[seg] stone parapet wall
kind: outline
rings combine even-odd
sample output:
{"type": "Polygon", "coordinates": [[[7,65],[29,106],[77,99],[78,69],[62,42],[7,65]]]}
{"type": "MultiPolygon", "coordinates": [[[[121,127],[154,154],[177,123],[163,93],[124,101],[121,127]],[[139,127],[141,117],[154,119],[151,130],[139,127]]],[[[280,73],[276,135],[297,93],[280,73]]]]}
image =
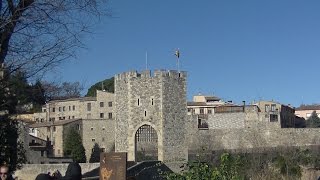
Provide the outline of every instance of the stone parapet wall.
{"type": "MultiPolygon", "coordinates": [[[[16,171],[14,175],[14,177],[18,177],[19,180],[31,180],[35,179],[38,174],[43,173],[53,172],[57,170],[59,170],[62,175],[64,176],[66,171],[69,164],[67,163],[65,164],[24,164],[22,168],[22,169],[16,171]]],[[[83,174],[92,170],[100,166],[100,163],[80,163],[81,168],[82,170],[82,174],[83,174]]]]}
{"type": "Polygon", "coordinates": [[[209,151],[213,150],[230,149],[241,149],[258,148],[269,147],[292,146],[299,146],[320,145],[320,129],[291,129],[287,128],[285,129],[268,129],[270,130],[262,129],[225,129],[205,130],[207,131],[199,130],[194,130],[193,132],[189,132],[187,143],[189,151],[197,151],[205,149],[209,151]]]}

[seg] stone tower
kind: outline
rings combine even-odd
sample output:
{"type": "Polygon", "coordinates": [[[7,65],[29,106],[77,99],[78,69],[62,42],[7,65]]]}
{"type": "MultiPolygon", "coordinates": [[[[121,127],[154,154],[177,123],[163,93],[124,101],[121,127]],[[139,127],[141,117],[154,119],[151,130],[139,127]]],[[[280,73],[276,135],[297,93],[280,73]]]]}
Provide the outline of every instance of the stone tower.
{"type": "Polygon", "coordinates": [[[186,132],[184,126],[187,114],[186,85],[187,72],[156,70],[152,76],[150,71],[145,71],[140,73],[133,71],[115,75],[115,119],[116,123],[115,138],[115,152],[128,152],[128,161],[132,161],[136,160],[136,141],[135,136],[139,128],[145,125],[151,126],[157,134],[158,160],[163,161],[168,161],[187,160],[187,149],[184,144],[186,132]]]}

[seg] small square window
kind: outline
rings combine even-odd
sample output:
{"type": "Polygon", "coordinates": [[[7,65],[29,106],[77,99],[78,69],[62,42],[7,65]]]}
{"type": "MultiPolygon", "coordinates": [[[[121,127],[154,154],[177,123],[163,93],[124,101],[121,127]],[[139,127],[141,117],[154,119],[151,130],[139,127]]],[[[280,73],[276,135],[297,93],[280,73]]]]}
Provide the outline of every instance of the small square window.
{"type": "Polygon", "coordinates": [[[100,118],[104,118],[104,113],[100,113],[100,118]]]}
{"type": "Polygon", "coordinates": [[[92,138],[92,142],[95,142],[95,138],[92,138]]]}
{"type": "Polygon", "coordinates": [[[105,127],[103,127],[102,130],[105,130],[105,127]]]}
{"type": "Polygon", "coordinates": [[[104,102],[100,102],[100,107],[104,107],[104,102]]]}
{"type": "Polygon", "coordinates": [[[91,127],[91,131],[92,130],[95,128],[91,127]]]}
{"type": "Polygon", "coordinates": [[[111,107],[112,107],[112,102],[108,102],[108,106],[111,107]]]}

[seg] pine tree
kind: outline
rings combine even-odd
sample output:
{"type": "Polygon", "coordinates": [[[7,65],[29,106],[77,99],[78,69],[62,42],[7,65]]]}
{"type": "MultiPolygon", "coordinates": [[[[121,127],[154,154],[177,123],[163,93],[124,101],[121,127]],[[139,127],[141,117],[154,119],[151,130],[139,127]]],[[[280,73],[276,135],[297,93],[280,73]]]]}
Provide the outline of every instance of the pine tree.
{"type": "Polygon", "coordinates": [[[313,111],[311,115],[307,120],[306,123],[306,127],[311,128],[319,128],[320,126],[320,119],[317,114],[316,111],[313,111]]]}
{"type": "Polygon", "coordinates": [[[100,146],[96,143],[95,142],[93,149],[89,162],[91,163],[100,162],[100,151],[101,153],[100,146]]]}
{"type": "Polygon", "coordinates": [[[64,155],[67,156],[71,157],[75,162],[83,163],[86,162],[85,150],[83,146],[81,137],[77,130],[74,128],[70,128],[68,131],[64,141],[64,145],[63,147],[64,151],[64,155]]]}

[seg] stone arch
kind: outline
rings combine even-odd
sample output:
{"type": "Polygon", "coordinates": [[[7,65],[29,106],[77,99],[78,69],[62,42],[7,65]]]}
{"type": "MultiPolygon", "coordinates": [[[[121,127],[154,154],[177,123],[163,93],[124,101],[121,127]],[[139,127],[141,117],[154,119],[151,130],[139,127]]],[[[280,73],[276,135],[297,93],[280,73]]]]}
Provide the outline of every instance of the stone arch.
{"type": "MultiPolygon", "coordinates": [[[[136,154],[142,149],[138,149],[139,147],[139,142],[137,142],[137,133],[141,132],[141,128],[149,128],[149,130],[153,131],[149,136],[151,139],[148,140],[151,140],[152,138],[156,141],[152,141],[146,142],[152,145],[153,143],[156,153],[156,157],[153,158],[148,160],[162,160],[162,154],[163,154],[160,147],[162,147],[162,139],[160,131],[156,126],[149,122],[143,122],[138,124],[134,129],[133,133],[131,134],[130,141],[132,142],[133,146],[129,147],[129,154],[133,155],[132,156],[132,160],[137,161],[142,160],[137,156],[140,154],[136,154]],[[156,140],[154,139],[154,135],[156,135],[156,140]]],[[[151,152],[148,152],[147,155],[150,155],[151,152]]]]}

